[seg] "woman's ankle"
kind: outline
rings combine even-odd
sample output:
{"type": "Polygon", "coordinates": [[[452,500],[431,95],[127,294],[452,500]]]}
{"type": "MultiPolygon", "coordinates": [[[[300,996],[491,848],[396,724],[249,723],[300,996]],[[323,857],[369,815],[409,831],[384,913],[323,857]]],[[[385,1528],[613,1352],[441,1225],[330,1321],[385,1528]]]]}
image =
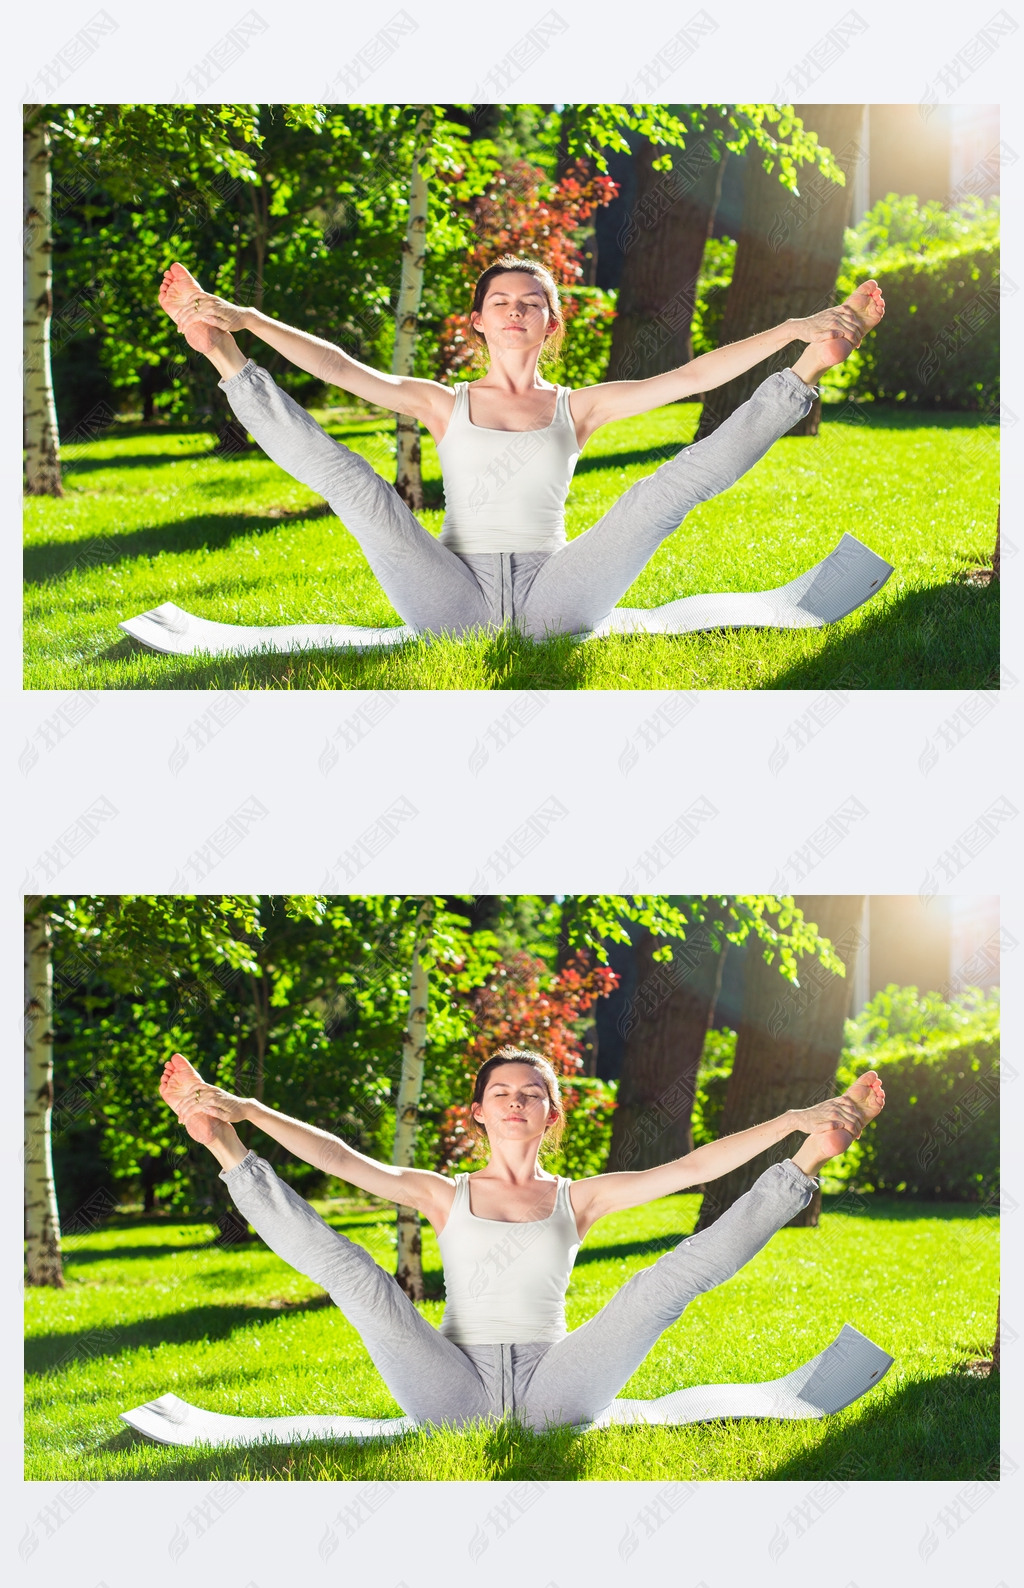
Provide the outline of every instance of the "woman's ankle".
{"type": "Polygon", "coordinates": [[[246,365],[248,358],[241,350],[230,333],[224,332],[219,335],[216,342],[206,354],[207,357],[214,366],[223,381],[238,374],[246,365]]]}
{"type": "Polygon", "coordinates": [[[218,1126],[214,1139],[207,1144],[209,1149],[224,1170],[229,1170],[243,1161],[249,1151],[241,1141],[231,1123],[224,1122],[218,1126]]]}

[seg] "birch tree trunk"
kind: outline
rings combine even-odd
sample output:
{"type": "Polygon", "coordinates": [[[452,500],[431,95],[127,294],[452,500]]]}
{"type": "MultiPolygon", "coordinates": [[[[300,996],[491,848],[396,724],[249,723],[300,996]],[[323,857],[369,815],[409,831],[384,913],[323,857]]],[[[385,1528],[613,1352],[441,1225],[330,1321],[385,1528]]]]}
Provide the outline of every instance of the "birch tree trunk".
{"type": "MultiPolygon", "coordinates": [[[[768,966],[753,945],[745,966],[742,1016],[737,1034],[736,1051],[721,1124],[722,1137],[776,1117],[792,1108],[805,1107],[833,1096],[845,1022],[851,1003],[855,958],[862,942],[864,896],[795,896],[806,920],[815,922],[821,934],[830,939],[847,972],[845,978],[824,969],[814,960],[801,961],[799,988],[782,980],[775,965],[768,966]]],[[[768,1165],[791,1156],[807,1137],[794,1133],[746,1163],[707,1184],[696,1231],[707,1227],[751,1187],[768,1165]]],[[[816,1190],[809,1204],[790,1222],[792,1226],[818,1226],[821,1191],[816,1190]]]]}
{"type": "MultiPolygon", "coordinates": [[[[424,960],[430,948],[435,905],[431,898],[423,901],[417,916],[411,966],[409,1003],[396,1108],[396,1122],[392,1163],[400,1167],[414,1166],[420,1100],[426,1053],[429,987],[429,974],[424,960]]],[[[397,1252],[396,1279],[403,1290],[413,1302],[424,1298],[419,1215],[415,1209],[397,1203],[397,1252]]]]}
{"type": "Polygon", "coordinates": [[[63,1288],[59,1217],[52,1170],[51,1125],[53,1094],[52,968],[49,922],[39,896],[29,896],[25,902],[25,1201],[27,1283],[63,1288]]]}
{"type": "Polygon", "coordinates": [[[40,107],[27,106],[23,138],[24,172],[23,288],[24,296],[24,423],[26,458],[26,489],[29,494],[63,495],[59,457],[59,438],[50,364],[50,327],[52,308],[51,162],[48,129],[40,107]]]}
{"type": "MultiPolygon", "coordinates": [[[[402,247],[402,265],[397,308],[392,373],[399,376],[413,376],[420,304],[426,253],[428,182],[423,167],[429,155],[434,113],[432,107],[424,107],[417,122],[414,139],[407,225],[402,247]]],[[[398,414],[396,425],[396,489],[409,508],[416,513],[423,505],[419,424],[413,416],[398,414]]]]}
{"type": "MultiPolygon", "coordinates": [[[[806,129],[817,133],[820,143],[829,148],[847,178],[844,188],[815,172],[801,172],[799,199],[780,186],[776,172],[765,173],[758,152],[749,150],[745,176],[743,218],[738,238],[733,277],[728,290],[721,334],[722,345],[744,339],[792,317],[806,316],[831,305],[842,257],[844,233],[851,212],[854,173],[865,152],[862,147],[863,105],[795,105],[806,129]]],[[[706,394],[697,439],[707,436],[753,393],[769,373],[793,365],[804,345],[794,341],[774,356],[706,394]]],[[[820,420],[820,397],[788,434],[817,436],[820,420]]]]}

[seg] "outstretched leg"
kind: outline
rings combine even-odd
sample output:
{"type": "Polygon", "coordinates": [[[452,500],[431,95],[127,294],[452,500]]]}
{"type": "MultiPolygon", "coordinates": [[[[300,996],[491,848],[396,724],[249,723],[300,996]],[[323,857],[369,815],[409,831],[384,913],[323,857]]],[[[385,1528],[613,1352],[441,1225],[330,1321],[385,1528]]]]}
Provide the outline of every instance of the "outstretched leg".
{"type": "Polygon", "coordinates": [[[544,1354],[519,1404],[520,1417],[534,1427],[588,1421],[609,1405],[667,1328],[676,1321],[694,1297],[728,1280],[807,1204],[816,1184],[789,1159],[773,1165],[712,1226],[686,1239],[652,1265],[635,1274],[593,1318],[555,1344],[544,1354]]]}
{"type": "Polygon", "coordinates": [[[243,356],[232,336],[196,319],[191,307],[200,286],[177,262],[165,273],[159,300],[191,345],[211,359],[221,376],[220,384],[237,418],[274,462],[324,498],[358,542],[373,572],[403,621],[422,633],[460,633],[488,622],[487,602],[470,568],[421,525],[391,484],[382,479],[365,458],[331,438],[304,409],[276,385],[267,372],[243,356]]]}
{"type": "MultiPolygon", "coordinates": [[[[244,1149],[233,1126],[194,1112],[186,1114],[188,1132],[208,1146],[223,1166],[220,1174],[240,1211],[275,1254],[324,1288],[358,1331],[373,1362],[405,1413],[418,1421],[455,1424],[488,1414],[488,1398],[477,1372],[465,1354],[424,1319],[397,1284],[362,1247],[330,1228],[309,1204],[279,1178],[267,1161],[244,1149]]],[[[159,1088],[165,1100],[178,1112],[201,1079],[185,1059],[178,1054],[166,1068],[159,1088]]]]}
{"type": "Polygon", "coordinates": [[[595,525],[546,559],[516,614],[523,631],[540,639],[546,633],[579,633],[596,627],[613,609],[664,540],[697,504],[723,492],[744,474],[810,409],[815,393],[790,369],[769,376],[747,401],[706,438],[692,444],[629,489],[595,525]]]}
{"type": "MultiPolygon", "coordinates": [[[[588,1420],[605,1410],[669,1324],[675,1322],[693,1298],[730,1278],[809,1202],[817,1181],[812,1177],[823,1164],[847,1149],[854,1137],[842,1129],[810,1134],[794,1157],[773,1165],[708,1228],[686,1239],[652,1265],[633,1276],[594,1318],[559,1341],[542,1357],[520,1401],[520,1416],[534,1426],[588,1420]]],[[[884,1107],[884,1092],[876,1072],[867,1071],[846,1092],[868,1124],[884,1107]]]]}
{"type": "MultiPolygon", "coordinates": [[[[852,341],[840,337],[809,344],[792,368],[769,376],[746,402],[706,438],[687,447],[651,475],[631,487],[596,525],[547,559],[517,610],[517,618],[524,631],[538,638],[553,632],[577,633],[594,628],[608,616],[662,542],[696,505],[730,487],[807,413],[816,394],[813,383],[824,370],[850,356],[852,341]]],[[[868,333],[881,321],[885,305],[876,281],[862,283],[846,301],[868,333]]]]}

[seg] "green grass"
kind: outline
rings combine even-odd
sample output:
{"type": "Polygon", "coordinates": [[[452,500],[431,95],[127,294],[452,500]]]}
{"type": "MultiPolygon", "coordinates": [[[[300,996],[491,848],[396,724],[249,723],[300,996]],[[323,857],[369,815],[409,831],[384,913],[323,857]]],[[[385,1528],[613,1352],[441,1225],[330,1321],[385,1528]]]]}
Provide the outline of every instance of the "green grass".
{"type": "MultiPolygon", "coordinates": [[[[819,1230],[783,1229],[731,1282],[697,1299],[659,1341],[622,1393],[647,1399],[689,1384],[763,1380],[782,1375],[821,1350],[848,1321],[897,1358],[881,1385],[846,1410],[824,1419],[784,1423],[749,1419],[689,1425],[532,1434],[506,1422],[349,1447],[324,1443],[218,1451],[160,1447],[124,1428],[116,1414],[168,1391],[207,1409],[242,1415],[325,1413],[388,1417],[400,1412],[345,1318],[314,1286],[259,1244],[226,1250],[212,1243],[213,1227],[121,1217],[113,1227],[67,1240],[66,1290],[28,1292],[27,1479],[756,1479],[970,1479],[994,1475],[999,1433],[998,1381],[961,1372],[959,1365],[990,1350],[998,1286],[998,1222],[965,1205],[927,1205],[864,1197],[858,1212],[828,1196],[819,1230]]],[[[570,1329],[585,1321],[634,1273],[694,1227],[700,1198],[688,1194],[605,1220],[580,1252],[567,1301],[570,1329]]],[[[393,1267],[387,1208],[320,1203],[331,1222],[393,1267]]],[[[424,1244],[428,1287],[440,1288],[437,1243],[427,1229],[424,1244]]],[[[443,1304],[428,1300],[422,1310],[436,1324],[443,1304]]]]}
{"type": "MultiPolygon", "coordinates": [[[[998,482],[996,434],[972,414],[918,415],[893,407],[826,416],[818,439],[785,438],[729,492],[698,507],[662,547],[623,599],[624,606],[653,606],[689,593],[772,588],[820,560],[848,530],[892,562],[897,570],[880,594],[841,623],[818,630],[753,631],[533,643],[506,631],[359,654],[308,652],[299,657],[177,658],[146,653],[117,629],[117,621],[169,600],[203,617],[244,624],[343,623],[385,626],[399,622],[352,537],[312,494],[255,450],[225,461],[212,454],[209,434],[172,427],[120,424],[112,435],[71,449],[64,498],[27,501],[26,688],[141,688],[495,689],[914,688],[994,687],[998,672],[998,590],[964,581],[965,570],[989,564],[994,543],[998,482]]],[[[573,538],[697,430],[699,407],[685,403],[605,428],[591,441],[578,467],[567,509],[567,532],[573,538]]],[[[330,410],[327,428],[391,477],[391,417],[330,410]]],[[[432,442],[424,435],[425,524],[437,533],[442,517],[439,467],[432,442]]]]}

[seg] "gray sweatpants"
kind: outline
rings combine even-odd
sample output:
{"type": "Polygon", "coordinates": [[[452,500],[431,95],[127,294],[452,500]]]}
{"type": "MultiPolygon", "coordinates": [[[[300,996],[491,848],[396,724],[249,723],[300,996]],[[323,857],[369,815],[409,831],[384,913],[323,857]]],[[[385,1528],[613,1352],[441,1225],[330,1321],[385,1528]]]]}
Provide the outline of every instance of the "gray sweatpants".
{"type": "MultiPolygon", "coordinates": [[[[457,1426],[474,1419],[513,1414],[527,1427],[588,1422],[609,1405],[667,1327],[677,1320],[693,1297],[729,1279],[809,1202],[816,1183],[788,1159],[775,1164],[709,1228],[688,1238],[630,1279],[594,1317],[558,1342],[457,1346],[425,1320],[397,1284],[362,1247],[330,1228],[307,1202],[279,1178],[265,1160],[250,1152],[240,1164],[221,1173],[239,1210],[276,1254],[324,1288],[358,1331],[376,1367],[405,1414],[421,1422],[457,1426]]],[[[508,1260],[508,1241],[504,1241],[502,1261],[508,1260]]]]}
{"type": "Polygon", "coordinates": [[[809,410],[815,392],[789,369],[773,374],[713,434],[689,446],[626,491],[598,523],[553,553],[454,553],[422,526],[395,490],[363,457],[334,440],[251,359],[238,374],[220,382],[235,415],[275,463],[323,496],[360,545],[371,568],[403,622],[422,633],[462,634],[472,629],[498,627],[509,621],[529,637],[590,631],[608,616],[665,538],[677,528],[691,508],[728,488],[809,410]]]}

